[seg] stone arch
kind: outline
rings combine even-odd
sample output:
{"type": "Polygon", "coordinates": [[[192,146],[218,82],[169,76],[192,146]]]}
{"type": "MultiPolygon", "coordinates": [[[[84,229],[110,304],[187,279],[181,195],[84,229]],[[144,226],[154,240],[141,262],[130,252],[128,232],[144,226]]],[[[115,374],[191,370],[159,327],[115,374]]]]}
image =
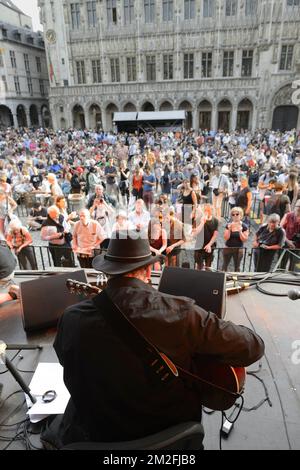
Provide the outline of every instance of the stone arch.
{"type": "Polygon", "coordinates": [[[198,108],[199,120],[199,128],[203,130],[208,129],[206,130],[210,130],[212,126],[212,121],[211,123],[212,115],[212,104],[209,100],[205,99],[204,99],[199,102],[199,103],[197,107],[198,108]]]}
{"type": "Polygon", "coordinates": [[[124,104],[123,109],[124,112],[133,112],[137,111],[137,108],[135,104],[131,102],[128,102],[124,104]]]}
{"type": "Polygon", "coordinates": [[[299,110],[298,106],[294,105],[282,105],[276,107],[273,111],[272,128],[273,130],[278,131],[278,130],[282,132],[294,129],[296,130],[299,117],[299,110]]]}
{"type": "Polygon", "coordinates": [[[118,106],[115,104],[111,102],[106,107],[106,129],[110,131],[114,130],[113,129],[113,117],[114,113],[119,111],[118,106]]]}
{"type": "Polygon", "coordinates": [[[14,127],[14,121],[12,112],[9,107],[8,107],[4,105],[0,105],[0,128],[14,127]]]}
{"type": "Polygon", "coordinates": [[[253,114],[253,109],[254,109],[252,101],[247,96],[239,101],[237,111],[237,122],[236,129],[240,130],[242,129],[247,130],[251,130],[252,128],[253,114]]]}
{"type": "Polygon", "coordinates": [[[41,106],[41,110],[42,120],[43,126],[46,128],[50,128],[52,125],[52,119],[50,111],[47,105],[46,106],[45,104],[41,106]]]}
{"type": "Polygon", "coordinates": [[[148,101],[146,101],[142,104],[141,109],[141,111],[148,112],[150,112],[155,111],[155,107],[152,102],[148,101]]]}
{"type": "Polygon", "coordinates": [[[296,90],[292,86],[290,82],[280,87],[273,95],[271,110],[272,114],[271,118],[272,120],[272,129],[277,130],[283,131],[290,130],[297,127],[299,119],[299,107],[298,103],[293,102],[293,94],[296,90]]]}
{"type": "Polygon", "coordinates": [[[83,107],[79,104],[75,104],[72,109],[72,113],[73,127],[77,129],[85,129],[86,125],[85,120],[85,115],[83,107]]]}
{"type": "Polygon", "coordinates": [[[192,127],[193,118],[192,115],[192,107],[193,109],[191,102],[188,100],[182,100],[179,105],[178,109],[186,111],[186,118],[185,125],[186,129],[191,129],[192,127]]]}
{"type": "Polygon", "coordinates": [[[96,103],[91,103],[88,109],[88,117],[89,127],[92,129],[96,129],[98,130],[102,128],[102,119],[101,110],[100,106],[96,103]]]}
{"type": "Polygon", "coordinates": [[[30,107],[29,112],[31,125],[34,127],[38,127],[39,126],[39,122],[38,111],[37,106],[34,104],[33,103],[30,107]]]}
{"type": "Polygon", "coordinates": [[[218,103],[217,110],[218,108],[218,129],[222,130],[226,132],[229,132],[230,128],[232,109],[232,104],[228,97],[221,99],[218,103]]]}
{"type": "Polygon", "coordinates": [[[174,107],[170,100],[167,99],[167,100],[162,101],[160,105],[159,106],[159,111],[171,111],[175,108],[174,107]]]}
{"type": "Polygon", "coordinates": [[[27,127],[28,124],[27,121],[26,113],[24,105],[21,104],[17,106],[17,110],[16,111],[17,117],[18,127],[27,127]]]}

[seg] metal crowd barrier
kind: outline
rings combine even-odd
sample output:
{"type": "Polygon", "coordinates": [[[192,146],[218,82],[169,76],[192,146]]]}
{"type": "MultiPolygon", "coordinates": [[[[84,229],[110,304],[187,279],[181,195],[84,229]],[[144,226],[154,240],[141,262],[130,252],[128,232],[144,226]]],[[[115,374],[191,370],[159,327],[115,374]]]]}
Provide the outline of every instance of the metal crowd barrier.
{"type": "MultiPolygon", "coordinates": [[[[71,248],[63,248],[59,246],[55,247],[56,252],[58,255],[55,262],[51,253],[51,249],[47,246],[32,245],[31,247],[35,263],[34,267],[28,265],[27,270],[46,270],[52,267],[69,267],[73,268],[80,267],[78,259],[74,254],[71,248]]],[[[275,251],[272,263],[275,265],[284,250],[285,254],[280,265],[282,269],[288,269],[292,259],[293,271],[300,272],[300,250],[290,250],[282,249],[275,251]],[[295,253],[297,256],[292,257],[291,252],[295,253]]],[[[232,250],[233,252],[238,250],[243,251],[239,265],[239,272],[254,272],[256,269],[254,258],[255,249],[251,248],[237,248],[232,250]]],[[[190,249],[181,249],[176,257],[176,266],[196,269],[194,250],[190,249]]],[[[211,267],[214,270],[223,271],[224,254],[228,253],[228,248],[222,247],[213,249],[213,261],[211,267]]],[[[235,272],[233,259],[232,258],[227,269],[228,272],[235,272]]],[[[20,262],[18,267],[21,269],[20,262]]]]}

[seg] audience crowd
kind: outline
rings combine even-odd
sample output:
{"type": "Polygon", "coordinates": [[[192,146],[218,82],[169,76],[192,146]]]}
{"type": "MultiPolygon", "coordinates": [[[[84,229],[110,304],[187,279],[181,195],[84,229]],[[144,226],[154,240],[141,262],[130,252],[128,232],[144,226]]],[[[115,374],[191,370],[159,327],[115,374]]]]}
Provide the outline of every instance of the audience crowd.
{"type": "MultiPolygon", "coordinates": [[[[77,262],[83,267],[90,267],[94,257],[107,247],[112,234],[118,230],[136,230],[138,235],[149,238],[153,253],[165,255],[164,264],[178,266],[181,247],[193,250],[195,265],[197,269],[211,269],[215,248],[224,248],[222,269],[226,271],[232,260],[235,272],[240,270],[244,247],[251,232],[255,232],[253,245],[256,271],[268,271],[281,248],[300,249],[300,132],[293,130],[282,133],[264,129],[251,132],[243,130],[229,133],[204,131],[120,133],[109,133],[70,129],[58,131],[8,128],[0,132],[0,239],[5,241],[16,256],[22,269],[36,269],[36,262],[32,249],[32,231],[39,231],[41,240],[48,243],[54,266],[74,266],[77,262]],[[29,210],[29,218],[23,224],[17,215],[18,205],[25,205],[29,210]],[[253,201],[258,201],[257,223],[253,223],[253,201]],[[224,218],[224,206],[229,208],[228,217],[224,218]]],[[[288,253],[284,258],[282,266],[293,270],[297,259],[288,253]]],[[[155,269],[161,269],[161,263],[156,263],[155,269]]]]}

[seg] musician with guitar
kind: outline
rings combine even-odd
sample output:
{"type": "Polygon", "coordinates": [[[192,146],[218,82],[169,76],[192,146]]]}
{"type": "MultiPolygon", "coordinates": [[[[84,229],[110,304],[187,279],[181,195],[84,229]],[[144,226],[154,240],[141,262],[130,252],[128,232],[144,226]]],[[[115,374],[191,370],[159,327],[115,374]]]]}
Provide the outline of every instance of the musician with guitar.
{"type": "MultiPolygon", "coordinates": [[[[69,443],[82,441],[113,442],[133,440],[156,433],[178,423],[201,420],[201,406],[205,404],[215,409],[227,409],[235,400],[243,385],[244,368],[258,360],[264,354],[264,344],[261,338],[248,328],[225,321],[199,307],[189,298],[171,296],[155,290],[147,282],[151,266],[159,258],[151,254],[148,240],[139,237],[137,232],[126,234],[121,232],[113,234],[106,255],[95,257],[93,267],[109,276],[107,287],[100,293],[94,288],[96,295],[66,310],[60,321],[54,346],[60,362],[64,368],[64,380],[71,397],[63,417],[57,417],[41,437],[48,449],[50,444],[56,448],[69,443]],[[225,380],[225,367],[232,372],[231,384],[225,380]]],[[[88,286],[80,286],[84,291],[89,292],[88,286]]]]}

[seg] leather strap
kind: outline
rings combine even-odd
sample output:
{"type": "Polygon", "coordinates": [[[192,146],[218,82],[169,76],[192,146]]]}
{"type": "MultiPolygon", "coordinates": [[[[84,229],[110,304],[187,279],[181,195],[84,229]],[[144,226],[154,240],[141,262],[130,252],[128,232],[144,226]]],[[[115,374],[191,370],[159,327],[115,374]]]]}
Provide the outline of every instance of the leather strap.
{"type": "Polygon", "coordinates": [[[96,306],[101,312],[101,314],[112,328],[137,357],[141,358],[146,363],[156,379],[161,382],[166,383],[170,382],[175,379],[178,374],[174,373],[161,356],[157,348],[145,338],[142,334],[113,301],[105,289],[100,294],[94,297],[93,301],[96,306]]]}

